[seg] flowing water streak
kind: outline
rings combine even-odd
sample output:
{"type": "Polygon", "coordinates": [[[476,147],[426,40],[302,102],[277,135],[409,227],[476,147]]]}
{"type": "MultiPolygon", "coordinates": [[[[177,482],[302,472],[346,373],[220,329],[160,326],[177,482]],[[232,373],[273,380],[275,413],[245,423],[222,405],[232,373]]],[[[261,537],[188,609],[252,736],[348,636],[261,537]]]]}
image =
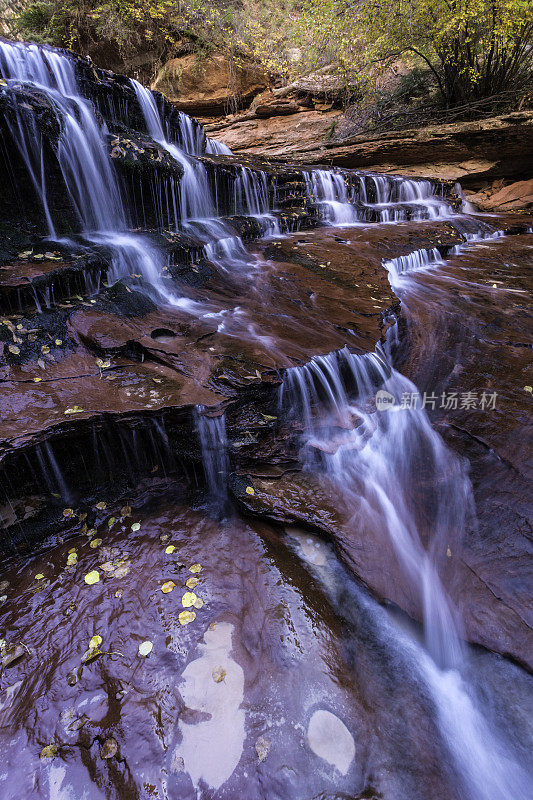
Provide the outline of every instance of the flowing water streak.
{"type": "Polygon", "coordinates": [[[204,406],[199,406],[195,408],[194,417],[201,448],[203,466],[205,474],[209,496],[218,508],[223,510],[228,501],[228,485],[229,467],[228,448],[225,419],[225,415],[210,416],[204,406]]]}

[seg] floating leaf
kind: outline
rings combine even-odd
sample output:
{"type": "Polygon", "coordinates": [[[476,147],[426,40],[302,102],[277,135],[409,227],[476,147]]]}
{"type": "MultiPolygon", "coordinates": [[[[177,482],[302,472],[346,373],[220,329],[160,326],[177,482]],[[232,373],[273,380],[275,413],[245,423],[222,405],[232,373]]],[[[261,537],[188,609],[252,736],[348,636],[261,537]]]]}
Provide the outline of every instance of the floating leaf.
{"type": "Polygon", "coordinates": [[[113,574],[113,577],[119,578],[119,579],[124,577],[128,574],[130,570],[130,566],[126,564],[117,567],[113,574]]]}
{"type": "Polygon", "coordinates": [[[131,525],[131,530],[134,531],[134,532],[139,530],[141,526],[140,527],[140,523],[135,523],[131,525]]]}
{"type": "Polygon", "coordinates": [[[226,675],[226,670],[221,666],[216,666],[212,672],[212,677],[215,682],[219,683],[223,681],[226,675]]]}
{"type": "Polygon", "coordinates": [[[103,654],[101,650],[97,647],[93,648],[89,648],[83,655],[81,659],[82,663],[86,664],[90,663],[95,660],[103,654]]]}
{"type": "Polygon", "coordinates": [[[98,547],[98,546],[102,544],[102,539],[100,538],[94,538],[89,544],[89,546],[94,549],[98,547]]]}
{"type": "Polygon", "coordinates": [[[184,608],[188,608],[192,606],[197,598],[196,594],[192,592],[187,592],[183,595],[182,600],[182,604],[184,608]]]}
{"type": "Polygon", "coordinates": [[[107,505],[105,502],[101,501],[96,504],[96,508],[100,510],[105,510],[107,506],[107,505]]]}
{"type": "Polygon", "coordinates": [[[40,377],[35,377],[34,376],[33,381],[37,383],[37,382],[41,382],[42,380],[42,378],[40,377]]]}
{"type": "Polygon", "coordinates": [[[168,534],[163,534],[160,536],[160,540],[163,544],[165,542],[170,538],[168,534]]]}
{"type": "Polygon", "coordinates": [[[196,617],[195,612],[191,611],[182,611],[179,615],[179,621],[181,625],[186,625],[192,622],[196,617]]]}
{"type": "Polygon", "coordinates": [[[166,582],[161,586],[161,591],[164,593],[170,593],[176,585],[173,581],[170,580],[166,582]]]}
{"type": "Polygon", "coordinates": [[[76,553],[70,553],[67,558],[67,565],[70,566],[74,566],[77,562],[77,558],[78,558],[76,553]]]}
{"type": "Polygon", "coordinates": [[[138,651],[140,656],[146,657],[152,652],[153,648],[153,643],[148,640],[142,642],[139,646],[138,651]]]}
{"type": "Polygon", "coordinates": [[[57,755],[58,750],[57,745],[51,744],[46,746],[41,750],[40,757],[41,760],[52,759],[57,755]]]}
{"type": "Polygon", "coordinates": [[[95,584],[100,581],[100,576],[98,571],[97,570],[93,570],[91,571],[85,575],[84,580],[86,584],[91,585],[95,584]]]}
{"type": "Polygon", "coordinates": [[[61,346],[62,344],[62,340],[60,339],[55,339],[55,343],[57,346],[61,346]]]}
{"type": "Polygon", "coordinates": [[[39,573],[35,575],[35,580],[39,581],[43,579],[44,579],[44,574],[40,573],[39,573]]]}
{"type": "Polygon", "coordinates": [[[103,759],[108,759],[112,757],[116,754],[118,750],[118,746],[116,741],[113,737],[105,740],[100,749],[100,754],[103,759]]]}
{"type": "Polygon", "coordinates": [[[256,742],[255,747],[258,757],[260,762],[263,762],[267,757],[270,750],[271,744],[269,740],[262,736],[260,736],[256,742]]]}
{"type": "Polygon", "coordinates": [[[196,597],[196,598],[193,603],[193,604],[196,609],[200,609],[203,607],[204,603],[203,599],[198,597],[196,597]]]}
{"type": "Polygon", "coordinates": [[[167,554],[172,554],[176,549],[177,548],[173,545],[170,545],[166,547],[165,552],[167,554]]]}
{"type": "Polygon", "coordinates": [[[201,564],[195,563],[189,569],[190,572],[194,574],[201,572],[202,568],[201,564]]]}
{"type": "Polygon", "coordinates": [[[114,517],[110,517],[108,521],[108,527],[111,528],[114,524],[116,522],[116,518],[114,517]]]}
{"type": "Polygon", "coordinates": [[[107,561],[100,565],[100,569],[108,573],[113,572],[115,568],[112,562],[111,561],[107,561]]]}
{"type": "Polygon", "coordinates": [[[186,586],[190,589],[194,589],[198,584],[199,582],[198,578],[194,577],[189,577],[186,582],[186,586]]]}
{"type": "Polygon", "coordinates": [[[245,491],[246,491],[247,494],[252,496],[255,495],[255,491],[252,486],[247,486],[245,491]]]}
{"type": "Polygon", "coordinates": [[[91,639],[89,645],[89,649],[94,649],[98,647],[102,644],[103,640],[101,636],[97,634],[95,634],[91,639]]]}

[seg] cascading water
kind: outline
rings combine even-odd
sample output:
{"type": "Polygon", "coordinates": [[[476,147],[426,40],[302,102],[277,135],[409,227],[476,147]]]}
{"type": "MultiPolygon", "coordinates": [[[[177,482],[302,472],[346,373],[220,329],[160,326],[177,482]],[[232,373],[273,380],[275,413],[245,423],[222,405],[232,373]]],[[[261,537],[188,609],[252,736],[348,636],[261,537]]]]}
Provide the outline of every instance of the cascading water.
{"type": "Polygon", "coordinates": [[[405,179],[392,176],[366,174],[357,176],[355,180],[350,182],[341,173],[330,170],[314,170],[304,173],[308,197],[317,207],[322,220],[328,225],[337,226],[350,225],[367,222],[395,222],[411,220],[434,219],[448,217],[451,213],[450,206],[443,200],[435,196],[434,188],[430,181],[405,179]]]}
{"type": "MultiPolygon", "coordinates": [[[[306,366],[287,369],[280,392],[280,413],[289,419],[303,421],[300,456],[305,469],[314,471],[337,489],[355,534],[363,540],[384,534],[417,600],[424,625],[425,649],[413,642],[408,645],[416,650],[415,664],[434,701],[440,728],[469,797],[479,800],[527,800],[529,794],[528,776],[502,738],[483,715],[483,702],[470,681],[468,654],[463,642],[461,619],[440,578],[439,570],[449,551],[475,520],[473,495],[465,463],[452,453],[433,429],[425,410],[410,400],[418,395],[415,385],[391,366],[385,349],[378,345],[375,353],[356,357],[347,350],[313,358],[306,366]],[[417,487],[421,503],[413,506],[413,487],[417,487]],[[421,463],[424,476],[423,485],[419,480],[421,463]]],[[[398,260],[391,272],[391,283],[404,273],[405,267],[429,264],[439,251],[426,251],[406,261],[398,260]]]]}
{"type": "MultiPolygon", "coordinates": [[[[142,275],[145,280],[165,301],[185,307],[189,305],[188,301],[169,293],[163,284],[161,273],[164,265],[162,255],[143,238],[127,232],[127,220],[116,176],[106,152],[104,138],[106,131],[101,127],[90,102],[81,96],[77,83],[74,64],[68,55],[42,47],[0,42],[0,74],[7,83],[8,90],[15,91],[18,83],[29,83],[46,96],[57,116],[60,127],[57,155],[66,189],[79,218],[84,237],[88,242],[109,247],[112,254],[111,276],[116,280],[131,274],[142,275]]],[[[31,143],[36,158],[41,149],[41,141],[37,136],[31,143]]],[[[49,223],[49,236],[54,239],[55,234],[45,200],[43,203],[49,223]]],[[[17,139],[21,148],[27,148],[27,139],[17,139]]],[[[40,193],[45,196],[44,181],[40,193]]],[[[37,183],[36,177],[32,174],[33,184],[37,183]]]]}
{"type": "Polygon", "coordinates": [[[208,494],[211,501],[222,511],[228,502],[228,481],[229,471],[228,448],[225,419],[225,415],[211,416],[207,413],[205,406],[200,406],[195,409],[194,416],[202,453],[202,462],[206,478],[208,494]]]}
{"type": "MultiPolygon", "coordinates": [[[[187,156],[175,145],[168,141],[164,134],[162,122],[153,94],[133,78],[132,83],[150,135],[158,143],[181,165],[184,171],[182,181],[180,223],[183,230],[196,236],[204,242],[204,251],[207,258],[224,266],[244,265],[250,263],[250,258],[241,239],[229,225],[216,218],[217,210],[209,184],[206,168],[202,163],[187,156]]],[[[272,233],[279,231],[274,215],[268,214],[268,193],[266,189],[266,176],[261,172],[261,178],[242,167],[235,182],[235,213],[243,213],[264,220],[265,232],[272,233]]]]}

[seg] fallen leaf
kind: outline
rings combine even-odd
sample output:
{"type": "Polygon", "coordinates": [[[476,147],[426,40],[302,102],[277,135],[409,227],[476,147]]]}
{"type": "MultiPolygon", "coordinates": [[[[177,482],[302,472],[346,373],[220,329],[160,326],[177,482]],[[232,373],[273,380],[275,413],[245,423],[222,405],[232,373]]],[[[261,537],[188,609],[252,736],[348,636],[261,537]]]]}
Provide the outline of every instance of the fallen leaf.
{"type": "Polygon", "coordinates": [[[199,582],[198,578],[194,577],[189,577],[186,582],[186,586],[190,589],[194,589],[198,584],[199,582]]]}
{"type": "Polygon", "coordinates": [[[102,544],[102,539],[100,538],[96,538],[92,540],[91,540],[89,544],[90,547],[94,549],[98,547],[98,546],[102,544]]]}
{"type": "Polygon", "coordinates": [[[105,502],[101,501],[96,504],[96,508],[100,510],[105,510],[107,506],[107,505],[105,502]]]}
{"type": "Polygon", "coordinates": [[[269,740],[262,736],[260,736],[256,742],[255,747],[260,762],[265,760],[270,750],[271,744],[269,740]]]}
{"type": "Polygon", "coordinates": [[[194,607],[199,610],[200,609],[203,607],[204,603],[203,599],[198,597],[197,596],[193,603],[194,607]]]}
{"type": "Polygon", "coordinates": [[[118,746],[116,741],[113,737],[105,740],[100,749],[100,754],[103,759],[108,759],[112,757],[116,754],[118,750],[118,746]]]}
{"type": "Polygon", "coordinates": [[[57,754],[58,749],[56,744],[52,744],[45,746],[41,751],[40,756],[40,760],[53,759],[57,754]]]}
{"type": "Polygon", "coordinates": [[[39,573],[35,575],[35,580],[39,581],[43,579],[44,578],[44,574],[39,573]]]}
{"type": "Polygon", "coordinates": [[[85,575],[84,580],[86,584],[91,585],[95,584],[95,583],[99,582],[100,578],[99,572],[97,570],[93,570],[91,571],[85,575]]]}
{"type": "Polygon", "coordinates": [[[219,683],[224,680],[226,674],[226,670],[221,666],[216,666],[212,672],[212,677],[215,682],[219,683]]]}
{"type": "Polygon", "coordinates": [[[10,345],[12,344],[8,345],[8,349],[11,353],[15,354],[19,354],[20,352],[20,348],[15,345],[10,345]]]}
{"type": "Polygon", "coordinates": [[[172,554],[176,549],[177,548],[173,545],[170,545],[166,547],[165,552],[167,554],[172,554]]]}
{"type": "Polygon", "coordinates": [[[75,406],[68,408],[64,411],[64,414],[67,415],[78,413],[83,413],[83,409],[79,406],[75,405],[75,406]]]}
{"type": "Polygon", "coordinates": [[[196,617],[195,612],[187,611],[183,611],[179,614],[178,618],[181,625],[186,625],[192,622],[196,617]]]}
{"type": "Polygon", "coordinates": [[[193,592],[187,592],[183,595],[182,600],[182,604],[184,608],[188,608],[192,606],[197,598],[196,594],[193,592]]]}
{"type": "Polygon", "coordinates": [[[115,597],[117,598],[121,598],[123,595],[123,589],[118,589],[115,593],[115,597]]]}
{"type": "Polygon", "coordinates": [[[195,563],[189,569],[190,572],[194,574],[201,572],[202,568],[201,564],[195,563]]]}
{"type": "Polygon", "coordinates": [[[127,505],[125,506],[123,506],[121,510],[121,515],[123,516],[127,516],[131,515],[131,507],[127,505]]]}
{"type": "Polygon", "coordinates": [[[176,585],[172,580],[165,582],[161,587],[161,591],[164,593],[170,593],[176,585]]]}
{"type": "Polygon", "coordinates": [[[101,645],[103,640],[101,636],[97,634],[95,634],[91,639],[89,645],[89,649],[94,649],[100,646],[101,645]]]}
{"type": "Polygon", "coordinates": [[[525,392],[533,393],[533,387],[529,385],[524,386],[524,388],[525,392]]]}
{"type": "Polygon", "coordinates": [[[140,656],[146,657],[152,652],[153,648],[153,643],[148,640],[142,642],[139,646],[138,651],[140,656]]]}
{"type": "Polygon", "coordinates": [[[133,525],[132,523],[131,530],[133,531],[137,531],[141,528],[140,523],[134,523],[133,525]]]}
{"type": "Polygon", "coordinates": [[[70,553],[67,558],[67,565],[70,566],[74,566],[77,562],[77,558],[78,558],[76,553],[70,553]]]}
{"type": "Polygon", "coordinates": [[[69,518],[73,516],[75,514],[74,513],[73,509],[69,508],[67,508],[63,510],[63,515],[65,518],[69,518]]]}
{"type": "Polygon", "coordinates": [[[245,491],[246,491],[247,494],[252,496],[255,495],[255,491],[252,486],[247,486],[245,491]]]}

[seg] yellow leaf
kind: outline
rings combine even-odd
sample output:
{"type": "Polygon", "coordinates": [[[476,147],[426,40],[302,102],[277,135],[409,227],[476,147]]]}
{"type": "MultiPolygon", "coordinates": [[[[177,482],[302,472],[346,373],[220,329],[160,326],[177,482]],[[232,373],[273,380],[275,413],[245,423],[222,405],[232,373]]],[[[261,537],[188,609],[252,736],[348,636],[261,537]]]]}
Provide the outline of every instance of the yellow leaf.
{"type": "Polygon", "coordinates": [[[140,527],[140,523],[135,523],[131,525],[131,530],[134,531],[134,532],[139,530],[141,526],[140,527]]]}
{"type": "Polygon", "coordinates": [[[102,644],[103,640],[101,636],[97,634],[91,638],[89,645],[89,648],[92,649],[99,647],[102,644]]]}
{"type": "Polygon", "coordinates": [[[533,393],[533,387],[529,385],[525,385],[527,386],[524,386],[524,390],[529,393],[533,393]]]}
{"type": "Polygon", "coordinates": [[[202,569],[202,567],[200,564],[196,563],[189,568],[189,571],[194,574],[200,573],[202,569]]]}
{"type": "Polygon", "coordinates": [[[184,608],[188,608],[194,605],[197,598],[196,594],[192,592],[186,592],[182,598],[182,604],[184,608]]]}
{"type": "Polygon", "coordinates": [[[179,614],[178,618],[181,625],[186,625],[192,622],[196,617],[195,612],[187,611],[183,611],[179,614]]]}
{"type": "Polygon", "coordinates": [[[212,674],[213,680],[217,683],[219,683],[225,678],[226,674],[226,670],[221,666],[217,666],[213,669],[212,674]]]}
{"type": "Polygon", "coordinates": [[[51,745],[46,746],[41,750],[40,757],[41,760],[51,759],[55,757],[57,754],[58,747],[54,744],[49,744],[51,745]]]}
{"type": "Polygon", "coordinates": [[[102,544],[102,539],[100,538],[94,538],[90,543],[90,547],[94,549],[98,547],[98,546],[102,544]]]}
{"type": "Polygon", "coordinates": [[[165,582],[161,587],[161,591],[164,593],[170,593],[176,585],[172,580],[165,582]]]}
{"type": "Polygon", "coordinates": [[[247,494],[252,496],[255,495],[255,491],[252,486],[248,486],[245,491],[246,491],[247,494]]]}
{"type": "Polygon", "coordinates": [[[196,609],[200,609],[203,607],[204,603],[203,599],[196,597],[193,603],[193,604],[196,609]]]}
{"type": "Polygon", "coordinates": [[[176,549],[174,545],[170,545],[166,547],[165,552],[167,554],[172,554],[175,550],[176,549]]]}
{"type": "Polygon", "coordinates": [[[85,575],[84,580],[86,584],[91,585],[96,584],[100,579],[99,572],[96,570],[92,570],[94,571],[91,571],[85,575]]]}
{"type": "Polygon", "coordinates": [[[190,589],[194,589],[198,584],[199,582],[198,578],[194,577],[189,577],[186,582],[186,586],[190,589]]]}
{"type": "Polygon", "coordinates": [[[37,382],[41,382],[42,380],[42,378],[40,377],[35,377],[34,376],[33,381],[37,383],[37,382]]]}
{"type": "Polygon", "coordinates": [[[76,564],[77,562],[77,554],[75,553],[70,553],[68,556],[67,560],[67,564],[68,566],[72,566],[76,564]]]}
{"type": "Polygon", "coordinates": [[[60,339],[56,339],[55,342],[56,345],[58,346],[62,345],[62,340],[60,339]]]}
{"type": "Polygon", "coordinates": [[[107,505],[105,502],[101,501],[96,504],[96,508],[100,510],[105,510],[107,506],[107,505]]]}
{"type": "Polygon", "coordinates": [[[39,581],[43,579],[44,579],[44,575],[40,573],[39,573],[35,575],[35,580],[39,581]]]}
{"type": "Polygon", "coordinates": [[[65,518],[69,518],[73,516],[74,513],[72,508],[67,508],[63,510],[63,515],[65,518]]]}
{"type": "Polygon", "coordinates": [[[19,354],[20,352],[20,348],[15,345],[11,345],[11,343],[8,347],[8,349],[11,353],[15,354],[19,354]]]}

